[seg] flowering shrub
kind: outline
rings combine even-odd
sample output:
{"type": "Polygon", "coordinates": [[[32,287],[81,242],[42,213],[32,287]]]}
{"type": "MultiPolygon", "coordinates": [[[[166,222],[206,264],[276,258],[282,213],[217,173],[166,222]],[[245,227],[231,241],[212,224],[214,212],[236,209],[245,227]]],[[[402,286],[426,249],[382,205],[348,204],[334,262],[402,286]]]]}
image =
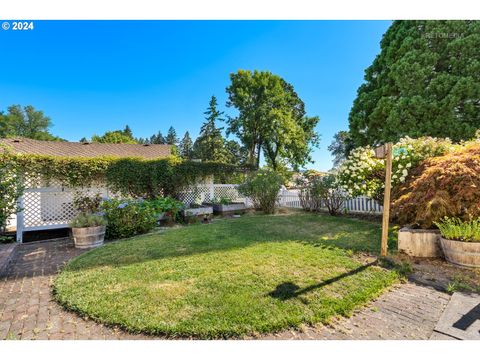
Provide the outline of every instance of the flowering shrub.
{"type": "MultiPolygon", "coordinates": [[[[362,196],[366,196],[381,201],[383,197],[385,166],[385,160],[375,158],[374,149],[369,146],[356,148],[338,169],[338,182],[351,197],[362,196]]],[[[454,147],[449,139],[440,139],[429,137],[424,137],[416,139],[405,137],[393,146],[392,179],[392,186],[394,187],[405,182],[411,169],[424,159],[441,155],[453,150],[454,147]]]]}
{"type": "Polygon", "coordinates": [[[442,156],[425,160],[417,167],[413,169],[409,178],[394,191],[394,200],[392,204],[392,215],[402,224],[414,224],[424,228],[431,228],[434,222],[438,222],[446,216],[455,217],[466,221],[473,217],[480,217],[480,143],[473,142],[466,145],[457,147],[454,151],[442,156]]]}
{"type": "Polygon", "coordinates": [[[130,237],[136,235],[146,233],[155,227],[158,218],[155,209],[142,201],[126,200],[110,200],[102,202],[101,208],[107,221],[106,236],[107,239],[114,239],[130,237]]]}
{"type": "Polygon", "coordinates": [[[283,177],[272,170],[266,169],[262,169],[247,178],[245,182],[239,186],[238,191],[245,196],[250,197],[252,200],[255,208],[263,211],[268,214],[274,213],[277,200],[278,200],[279,191],[283,183],[283,177]]]}

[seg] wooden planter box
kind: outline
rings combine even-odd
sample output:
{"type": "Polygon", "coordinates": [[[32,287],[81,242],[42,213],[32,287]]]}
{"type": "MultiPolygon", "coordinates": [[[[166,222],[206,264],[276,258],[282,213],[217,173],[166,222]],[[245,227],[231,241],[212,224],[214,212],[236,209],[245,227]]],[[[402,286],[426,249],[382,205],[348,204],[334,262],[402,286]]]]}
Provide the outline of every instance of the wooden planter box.
{"type": "Polygon", "coordinates": [[[186,217],[203,216],[208,215],[206,216],[213,214],[213,207],[211,206],[204,206],[206,207],[193,208],[189,208],[182,210],[182,214],[186,219],[186,217]]]}
{"type": "Polygon", "coordinates": [[[225,214],[225,213],[242,212],[246,210],[246,207],[244,203],[233,203],[229,204],[209,204],[207,205],[212,206],[213,210],[214,213],[225,214]]]}
{"type": "Polygon", "coordinates": [[[440,240],[443,251],[448,262],[464,267],[480,268],[480,242],[466,242],[446,239],[440,236],[440,240]]]}
{"type": "Polygon", "coordinates": [[[405,227],[400,229],[398,235],[398,250],[410,256],[417,257],[423,257],[427,258],[442,257],[443,255],[440,245],[440,232],[437,230],[413,229],[405,227]]]}
{"type": "Polygon", "coordinates": [[[76,228],[72,228],[72,233],[74,240],[75,247],[81,249],[94,248],[103,245],[104,241],[106,226],[96,226],[98,227],[76,228]]]}

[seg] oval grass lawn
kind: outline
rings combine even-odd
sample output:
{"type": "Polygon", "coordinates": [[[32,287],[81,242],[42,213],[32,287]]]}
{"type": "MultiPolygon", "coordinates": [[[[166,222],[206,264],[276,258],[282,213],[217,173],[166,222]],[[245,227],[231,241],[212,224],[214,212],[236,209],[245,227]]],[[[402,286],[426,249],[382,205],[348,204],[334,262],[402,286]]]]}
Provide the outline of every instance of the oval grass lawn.
{"type": "Polygon", "coordinates": [[[356,260],[352,250],[374,250],[378,248],[379,226],[365,221],[306,214],[281,216],[245,216],[239,219],[221,220],[209,225],[195,225],[111,243],[86,253],[71,261],[55,280],[54,287],[56,299],[66,307],[106,324],[117,325],[134,332],[203,338],[219,338],[272,332],[290,327],[327,321],[332,316],[350,314],[353,309],[376,297],[387,287],[398,279],[397,273],[374,265],[365,265],[356,260]]]}

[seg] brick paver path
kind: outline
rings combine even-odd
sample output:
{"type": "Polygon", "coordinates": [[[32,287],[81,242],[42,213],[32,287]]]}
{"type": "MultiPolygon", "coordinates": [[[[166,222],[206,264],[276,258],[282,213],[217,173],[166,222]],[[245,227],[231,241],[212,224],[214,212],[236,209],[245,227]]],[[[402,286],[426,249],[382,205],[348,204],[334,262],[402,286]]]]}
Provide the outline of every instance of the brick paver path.
{"type": "Polygon", "coordinates": [[[349,319],[342,318],[334,320],[329,326],[320,325],[316,327],[305,327],[300,331],[285,331],[277,334],[259,337],[263,339],[359,339],[369,340],[390,339],[430,339],[436,324],[449,300],[450,296],[432,288],[420,286],[413,283],[409,283],[396,286],[357,312],[349,319]]]}
{"type": "Polygon", "coordinates": [[[82,250],[75,249],[68,241],[56,241],[18,245],[15,256],[9,267],[6,277],[0,280],[0,339],[93,339],[144,338],[144,337],[131,335],[118,330],[106,327],[91,321],[87,321],[72,313],[64,311],[53,299],[51,295],[51,285],[53,278],[63,264],[69,259],[80,254],[82,250]]]}
{"type": "MultiPolygon", "coordinates": [[[[63,264],[69,259],[83,252],[75,248],[67,241],[56,241],[21,245],[17,247],[15,256],[5,277],[0,279],[0,339],[152,339],[153,337],[129,334],[118,329],[113,329],[79,317],[73,313],[65,311],[51,298],[51,285],[53,278],[63,264]]],[[[285,331],[277,334],[257,337],[263,339],[428,339],[432,334],[433,329],[449,299],[448,295],[428,287],[407,283],[395,287],[355,314],[349,319],[334,320],[330,326],[306,327],[299,331],[285,331]]]]}

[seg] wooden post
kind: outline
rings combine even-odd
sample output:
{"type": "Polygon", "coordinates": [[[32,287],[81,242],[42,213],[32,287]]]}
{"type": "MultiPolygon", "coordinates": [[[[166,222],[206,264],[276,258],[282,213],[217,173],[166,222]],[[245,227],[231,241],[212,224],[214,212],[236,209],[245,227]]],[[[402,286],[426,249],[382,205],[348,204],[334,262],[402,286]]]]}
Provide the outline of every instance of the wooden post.
{"type": "Polygon", "coordinates": [[[390,199],[391,187],[392,165],[392,143],[386,143],[385,146],[385,157],[386,161],[385,184],[384,199],[383,210],[382,227],[381,250],[381,256],[387,256],[388,239],[389,221],[390,199]]]}

